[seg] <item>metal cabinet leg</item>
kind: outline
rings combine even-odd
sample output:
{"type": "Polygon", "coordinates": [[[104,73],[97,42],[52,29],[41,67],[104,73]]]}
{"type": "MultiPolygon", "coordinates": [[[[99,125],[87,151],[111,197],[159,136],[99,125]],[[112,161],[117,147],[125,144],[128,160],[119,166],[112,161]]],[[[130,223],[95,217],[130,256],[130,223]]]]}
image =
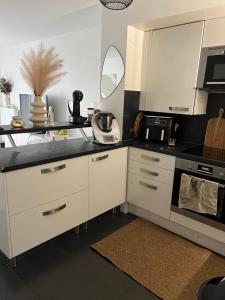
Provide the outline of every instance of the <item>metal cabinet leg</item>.
{"type": "Polygon", "coordinates": [[[117,207],[116,207],[112,209],[112,214],[114,214],[114,216],[117,212],[117,207]]]}
{"type": "Polygon", "coordinates": [[[15,257],[11,259],[12,266],[15,270],[17,267],[17,261],[16,257],[15,257]]]}
{"type": "Polygon", "coordinates": [[[88,229],[88,222],[86,222],[82,225],[84,226],[84,229],[87,233],[88,229]]]}
{"type": "Polygon", "coordinates": [[[75,234],[78,235],[79,235],[80,231],[80,227],[78,226],[76,227],[75,228],[75,234]]]}

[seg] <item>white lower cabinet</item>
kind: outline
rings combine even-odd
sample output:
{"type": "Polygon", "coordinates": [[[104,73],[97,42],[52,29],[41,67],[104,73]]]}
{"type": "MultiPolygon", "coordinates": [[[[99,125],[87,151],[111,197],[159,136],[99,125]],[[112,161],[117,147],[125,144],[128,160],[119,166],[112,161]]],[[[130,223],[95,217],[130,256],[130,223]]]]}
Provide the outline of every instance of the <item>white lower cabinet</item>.
{"type": "Polygon", "coordinates": [[[48,240],[87,221],[88,217],[88,190],[86,190],[52,202],[10,217],[10,222],[12,246],[12,257],[16,256],[48,240]]]}
{"type": "Polygon", "coordinates": [[[139,149],[131,148],[129,151],[128,172],[127,193],[127,200],[128,202],[164,218],[169,219],[170,217],[170,213],[172,194],[175,163],[175,157],[167,155],[139,149]]]}
{"type": "Polygon", "coordinates": [[[127,170],[127,148],[123,148],[100,153],[38,166],[0,174],[0,249],[4,254],[10,258],[14,257],[46,241],[83,223],[96,216],[125,202],[127,170]]]}
{"type": "Polygon", "coordinates": [[[91,219],[119,205],[120,205],[126,201],[126,185],[127,163],[127,148],[120,149],[93,155],[89,157],[89,219],[91,219]]]}

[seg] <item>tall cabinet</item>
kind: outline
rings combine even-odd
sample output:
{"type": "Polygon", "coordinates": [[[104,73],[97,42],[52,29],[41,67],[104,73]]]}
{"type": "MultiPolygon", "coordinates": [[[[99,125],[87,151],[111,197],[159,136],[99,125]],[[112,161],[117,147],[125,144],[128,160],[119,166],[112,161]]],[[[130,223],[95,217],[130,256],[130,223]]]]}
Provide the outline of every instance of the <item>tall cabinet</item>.
{"type": "Polygon", "coordinates": [[[196,84],[201,50],[204,27],[204,22],[193,23],[160,29],[147,34],[151,35],[147,53],[148,57],[147,70],[145,73],[145,88],[146,100],[145,111],[186,114],[190,115],[195,114],[204,114],[206,110],[207,96],[207,92],[195,90],[196,84]]]}

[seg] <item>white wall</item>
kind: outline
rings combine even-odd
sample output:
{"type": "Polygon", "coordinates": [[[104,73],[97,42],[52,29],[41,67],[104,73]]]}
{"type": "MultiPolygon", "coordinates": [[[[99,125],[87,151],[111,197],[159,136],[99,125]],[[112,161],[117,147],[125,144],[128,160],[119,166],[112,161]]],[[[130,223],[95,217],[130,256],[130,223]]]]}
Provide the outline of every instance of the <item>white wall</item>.
{"type": "MultiPolygon", "coordinates": [[[[131,6],[127,9],[123,11],[113,11],[103,8],[102,11],[102,60],[103,60],[108,47],[112,45],[116,46],[123,56],[124,60],[126,56],[127,26],[132,24],[143,23],[163,18],[172,17],[176,15],[189,13],[196,14],[196,18],[205,19],[205,10],[209,9],[213,9],[214,13],[220,15],[220,8],[215,8],[218,6],[225,6],[225,0],[169,0],[134,0],[131,6]],[[195,13],[199,11],[202,13],[197,14],[195,13]]],[[[114,112],[122,130],[124,95],[124,84],[125,80],[123,80],[116,92],[109,98],[101,102],[102,109],[108,111],[114,112]]],[[[182,16],[180,19],[182,23],[182,16]]]]}
{"type": "Polygon", "coordinates": [[[2,65],[1,72],[13,82],[13,91],[11,95],[12,102],[17,105],[19,104],[19,94],[24,93],[32,93],[22,77],[20,70],[21,59],[23,52],[28,50],[32,47],[38,46],[41,40],[47,47],[55,46],[57,52],[64,61],[64,68],[67,74],[58,85],[54,86],[47,91],[49,99],[52,104],[55,115],[57,121],[62,121],[68,119],[67,101],[72,98],[72,92],[77,89],[83,91],[84,95],[84,99],[81,105],[82,114],[86,114],[87,108],[92,102],[99,107],[100,93],[101,49],[101,26],[100,9],[94,16],[89,15],[89,18],[96,18],[96,20],[89,20],[91,25],[72,32],[72,26],[70,29],[71,32],[64,34],[18,45],[4,49],[4,62],[2,65]]]}

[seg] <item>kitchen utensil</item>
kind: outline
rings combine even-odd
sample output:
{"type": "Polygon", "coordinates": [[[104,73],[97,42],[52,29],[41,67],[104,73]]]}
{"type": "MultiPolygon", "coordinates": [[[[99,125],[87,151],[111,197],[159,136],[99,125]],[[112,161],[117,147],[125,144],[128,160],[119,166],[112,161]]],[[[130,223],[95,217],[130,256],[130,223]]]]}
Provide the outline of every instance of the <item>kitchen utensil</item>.
{"type": "Polygon", "coordinates": [[[142,119],[144,115],[144,113],[143,112],[139,112],[136,118],[134,125],[134,138],[139,138],[141,130],[141,125],[142,119]]]}
{"type": "Polygon", "coordinates": [[[87,110],[88,120],[88,122],[91,122],[92,118],[95,113],[95,109],[91,107],[90,106],[87,110]]]}
{"type": "Polygon", "coordinates": [[[219,114],[218,118],[213,118],[208,121],[207,129],[205,139],[204,146],[207,147],[214,148],[225,149],[225,119],[223,118],[224,112],[224,108],[221,108],[219,112],[219,114]]]}

